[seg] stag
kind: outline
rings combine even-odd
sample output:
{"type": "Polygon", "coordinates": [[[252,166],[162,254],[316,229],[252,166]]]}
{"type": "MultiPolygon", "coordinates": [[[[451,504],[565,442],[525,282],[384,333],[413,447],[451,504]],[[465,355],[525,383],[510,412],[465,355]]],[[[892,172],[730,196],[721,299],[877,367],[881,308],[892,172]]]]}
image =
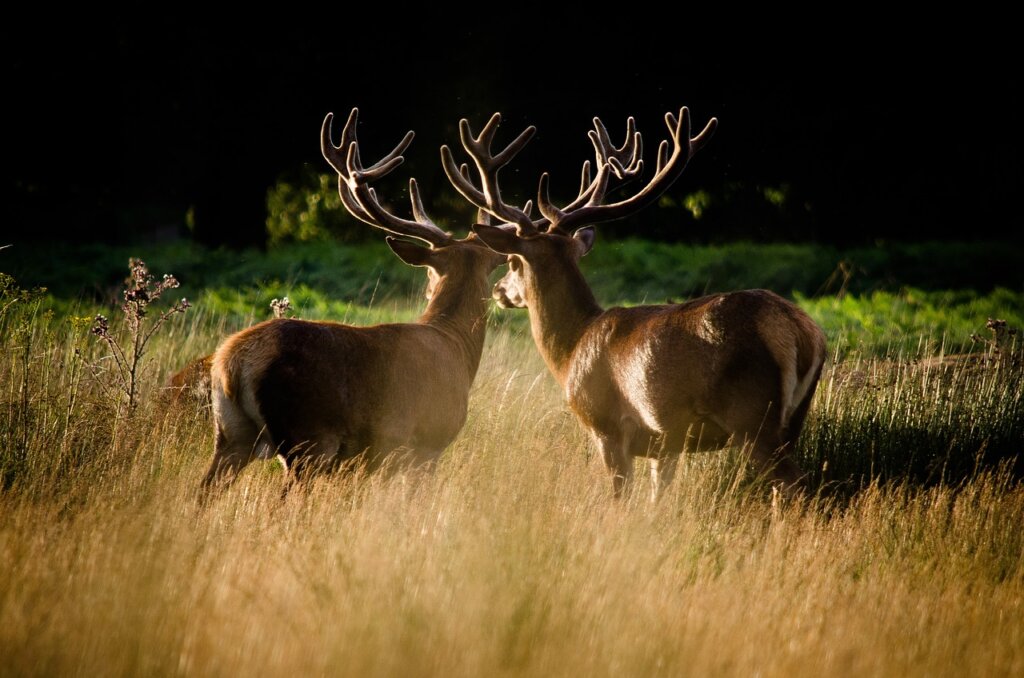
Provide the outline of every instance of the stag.
{"type": "Polygon", "coordinates": [[[768,290],[750,290],[715,294],[679,304],[601,309],[577,264],[595,243],[594,224],[628,217],[656,201],[680,175],[691,157],[708,142],[718,123],[713,117],[696,137],[690,137],[690,112],[685,108],[665,116],[671,139],[660,142],[654,175],[639,190],[619,202],[604,203],[610,185],[636,179],[643,171],[642,139],[630,117],[624,144],[616,148],[598,117],[589,133],[597,157],[593,177],[586,161],[577,199],[560,208],[550,201],[548,173],[541,175],[537,204],[542,216],[534,220],[529,201],[522,209],[502,201],[497,173],[523,148],[536,130],[531,126],[496,156],[490,150],[501,117],[496,113],[476,137],[465,119],[460,121],[460,138],[479,175],[479,186],[471,181],[467,166],[458,167],[449,147],[442,147],[442,159],[448,178],[463,196],[505,224],[474,226],[474,230],[489,247],[508,256],[509,272],[493,287],[493,296],[501,308],[527,308],[536,345],[576,416],[590,433],[612,477],[613,491],[618,498],[633,476],[634,456],[650,458],[652,499],[671,481],[682,451],[719,449],[729,444],[750,444],[752,458],[773,481],[792,492],[802,477],[791,455],[814,393],[826,353],[824,334],[800,308],[768,290]]]}
{"type": "Polygon", "coordinates": [[[288,485],[360,456],[371,470],[400,450],[403,464],[431,465],[462,428],[467,414],[468,393],[480,361],[485,335],[489,274],[505,261],[472,234],[458,240],[428,219],[414,178],[409,185],[413,221],[386,211],[370,184],[398,167],[414,135],[410,130],[394,150],[369,168],[362,165],[356,133],[358,109],[352,109],[337,147],[332,141],[332,114],[328,114],[322,126],[322,154],[338,175],[341,202],[354,217],[381,230],[427,243],[428,247],[387,236],[387,244],[404,263],[428,269],[427,307],[417,322],[357,327],[336,323],[273,318],[228,337],[215,352],[211,368],[212,402],[216,434],[214,458],[203,482],[204,490],[231,482],[251,460],[277,455],[285,467],[288,485]]]}

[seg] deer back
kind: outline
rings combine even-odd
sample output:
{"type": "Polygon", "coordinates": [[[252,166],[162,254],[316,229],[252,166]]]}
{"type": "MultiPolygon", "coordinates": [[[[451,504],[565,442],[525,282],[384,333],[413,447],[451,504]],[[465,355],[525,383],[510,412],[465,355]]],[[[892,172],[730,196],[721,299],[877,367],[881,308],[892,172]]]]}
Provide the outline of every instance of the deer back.
{"type": "Polygon", "coordinates": [[[803,400],[825,355],[824,337],[819,328],[795,305],[764,289],[706,296],[681,304],[609,309],[594,319],[580,337],[567,365],[564,387],[569,404],[586,423],[614,425],[617,421],[600,422],[604,418],[634,417],[652,431],[666,431],[750,401],[778,404],[779,425],[787,422],[795,406],[803,400]]]}

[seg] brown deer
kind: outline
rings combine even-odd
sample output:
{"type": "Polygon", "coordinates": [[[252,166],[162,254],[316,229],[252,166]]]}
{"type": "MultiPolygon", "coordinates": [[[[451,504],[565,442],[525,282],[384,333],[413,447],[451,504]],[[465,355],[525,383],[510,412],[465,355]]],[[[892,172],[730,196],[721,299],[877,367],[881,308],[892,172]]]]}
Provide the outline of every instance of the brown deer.
{"type": "Polygon", "coordinates": [[[170,407],[186,406],[190,408],[197,407],[203,410],[209,408],[211,395],[210,386],[210,374],[213,358],[213,353],[192,360],[184,367],[169,378],[164,387],[164,396],[163,403],[170,407]]]}
{"type": "Polygon", "coordinates": [[[485,335],[489,274],[506,260],[486,247],[474,234],[456,240],[426,217],[415,180],[409,180],[414,221],[386,212],[370,184],[399,166],[414,134],[410,131],[392,152],[371,167],[362,166],[356,135],[357,109],[352,109],[338,146],[334,146],[331,133],[333,114],[327,115],[322,128],[322,153],[329,164],[338,172],[341,201],[353,216],[377,228],[428,243],[427,248],[388,236],[388,245],[407,264],[428,268],[427,308],[416,323],[355,327],[332,322],[273,319],[236,333],[224,341],[214,354],[211,371],[212,399],[216,437],[214,458],[203,482],[204,489],[230,482],[250,460],[278,455],[288,473],[288,485],[362,455],[372,470],[401,447],[406,464],[430,465],[464,426],[469,391],[480,361],[485,335]]]}
{"type": "Polygon", "coordinates": [[[679,177],[691,156],[710,139],[718,122],[712,118],[700,134],[690,138],[690,112],[684,107],[678,115],[665,114],[672,141],[660,143],[654,175],[638,192],[619,202],[603,204],[611,180],[624,182],[638,177],[643,169],[641,137],[630,117],[625,144],[615,149],[599,118],[589,135],[596,151],[596,173],[591,180],[589,163],[585,163],[579,194],[571,204],[559,209],[549,199],[547,173],[541,177],[537,203],[544,218],[532,220],[530,203],[521,209],[501,201],[497,173],[527,143],[535,130],[531,126],[497,156],[489,150],[501,117],[496,113],[476,138],[465,119],[460,122],[460,140],[479,172],[481,187],[472,184],[465,164],[460,170],[447,146],[442,148],[443,163],[450,180],[465,198],[505,222],[505,226],[479,225],[473,229],[489,247],[508,256],[509,271],[494,287],[493,296],[503,308],[528,308],[534,341],[576,415],[590,432],[613,478],[614,494],[619,497],[633,473],[633,456],[650,457],[653,498],[671,481],[682,450],[717,449],[731,443],[751,443],[753,457],[771,477],[791,490],[799,485],[800,471],[790,455],[807,413],[826,356],[825,338],[819,327],[798,307],[768,290],[753,290],[711,295],[680,304],[601,309],[578,267],[578,260],[592,248],[595,232],[591,224],[627,217],[653,203],[679,177]]]}

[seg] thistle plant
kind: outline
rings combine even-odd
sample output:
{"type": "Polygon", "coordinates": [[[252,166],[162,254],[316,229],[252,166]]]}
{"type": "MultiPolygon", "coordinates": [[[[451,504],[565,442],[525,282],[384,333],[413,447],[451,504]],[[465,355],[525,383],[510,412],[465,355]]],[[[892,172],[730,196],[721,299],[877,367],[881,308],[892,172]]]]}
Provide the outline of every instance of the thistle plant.
{"type": "MultiPolygon", "coordinates": [[[[48,290],[44,287],[25,289],[20,287],[14,277],[0,271],[0,355],[14,357],[11,385],[17,384],[17,389],[11,388],[12,397],[9,403],[8,427],[0,431],[0,491],[9,487],[14,478],[24,470],[28,453],[30,436],[34,426],[34,410],[32,399],[34,384],[30,367],[38,335],[33,331],[38,312],[48,290]]],[[[49,310],[41,315],[47,318],[49,310]]]]}
{"type": "Polygon", "coordinates": [[[990,339],[977,334],[972,334],[970,338],[975,344],[981,344],[985,351],[995,360],[1016,361],[1020,359],[1020,347],[1017,339],[1018,329],[1009,325],[1006,320],[1000,319],[988,318],[986,327],[992,335],[990,339]]]}
{"type": "Polygon", "coordinates": [[[149,316],[149,306],[158,300],[167,291],[179,287],[179,283],[173,275],[165,274],[161,280],[156,280],[142,259],[131,258],[129,262],[130,276],[126,279],[121,308],[124,313],[128,337],[124,344],[112,333],[109,320],[104,315],[96,315],[91,332],[107,344],[115,365],[119,389],[126,398],[130,409],[134,409],[138,401],[138,390],[143,358],[149,341],[165,322],[174,314],[186,312],[192,305],[185,297],[172,303],[170,308],[160,313],[150,323],[149,316]]]}
{"type": "Polygon", "coordinates": [[[292,317],[291,312],[291,304],[289,298],[286,296],[280,299],[275,298],[269,303],[275,319],[286,318],[292,317]]]}

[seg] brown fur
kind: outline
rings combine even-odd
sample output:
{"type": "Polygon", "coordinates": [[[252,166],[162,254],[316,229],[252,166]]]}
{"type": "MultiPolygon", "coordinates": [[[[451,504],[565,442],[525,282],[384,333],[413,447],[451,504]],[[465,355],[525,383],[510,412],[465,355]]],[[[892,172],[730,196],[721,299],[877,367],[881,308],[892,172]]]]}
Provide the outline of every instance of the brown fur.
{"type": "Polygon", "coordinates": [[[570,407],[592,434],[611,473],[617,496],[631,475],[634,455],[655,458],[655,490],[670,480],[679,454],[685,450],[716,449],[730,442],[752,442],[754,459],[774,478],[790,486],[798,482],[800,471],[789,455],[802,427],[826,354],[824,333],[801,309],[770,291],[754,290],[712,295],[680,304],[601,310],[576,263],[592,242],[592,234],[572,236],[549,232],[526,237],[484,226],[476,230],[490,246],[518,260],[493,290],[498,305],[528,307],[534,339],[551,371],[564,390],[570,407]]]}
{"type": "Polygon", "coordinates": [[[602,310],[579,270],[577,261],[593,246],[593,224],[625,218],[654,203],[681,174],[692,156],[707,144],[718,126],[714,117],[692,138],[690,113],[685,107],[664,117],[671,138],[659,144],[655,170],[648,182],[630,197],[605,205],[609,185],[638,178],[644,167],[639,133],[630,117],[624,143],[615,148],[603,123],[597,118],[589,135],[595,150],[594,178],[585,162],[578,197],[561,208],[550,202],[548,174],[541,176],[536,203],[543,217],[534,221],[528,208],[512,207],[501,200],[497,173],[520,151],[535,131],[531,126],[497,155],[490,148],[501,116],[495,114],[476,138],[466,120],[460,121],[460,140],[478,170],[484,191],[477,188],[444,147],[441,152],[448,177],[461,194],[489,214],[509,223],[504,228],[481,224],[474,229],[493,250],[509,255],[509,273],[494,287],[494,297],[502,307],[529,307],[533,338],[552,373],[564,389],[570,407],[591,432],[612,475],[616,497],[633,474],[633,456],[650,456],[655,492],[671,479],[678,456],[683,450],[719,447],[731,441],[753,443],[754,458],[789,487],[797,482],[800,470],[788,455],[799,432],[824,359],[825,345],[822,331],[797,307],[768,291],[756,290],[705,297],[685,304],[602,310]]]}
{"type": "Polygon", "coordinates": [[[204,409],[210,405],[210,375],[213,358],[212,354],[190,361],[185,367],[170,377],[165,387],[165,391],[168,404],[172,406],[196,406],[204,409]]]}
{"type": "Polygon", "coordinates": [[[430,267],[429,305],[418,322],[357,327],[337,323],[282,319],[268,320],[227,338],[214,354],[211,374],[217,450],[203,486],[231,481],[250,460],[278,455],[295,480],[360,457],[376,468],[395,450],[402,449],[409,463],[430,465],[458,433],[465,420],[469,389],[478,367],[484,339],[488,274],[504,260],[471,237],[429,250],[402,242],[392,246],[407,262],[430,267]]]}

